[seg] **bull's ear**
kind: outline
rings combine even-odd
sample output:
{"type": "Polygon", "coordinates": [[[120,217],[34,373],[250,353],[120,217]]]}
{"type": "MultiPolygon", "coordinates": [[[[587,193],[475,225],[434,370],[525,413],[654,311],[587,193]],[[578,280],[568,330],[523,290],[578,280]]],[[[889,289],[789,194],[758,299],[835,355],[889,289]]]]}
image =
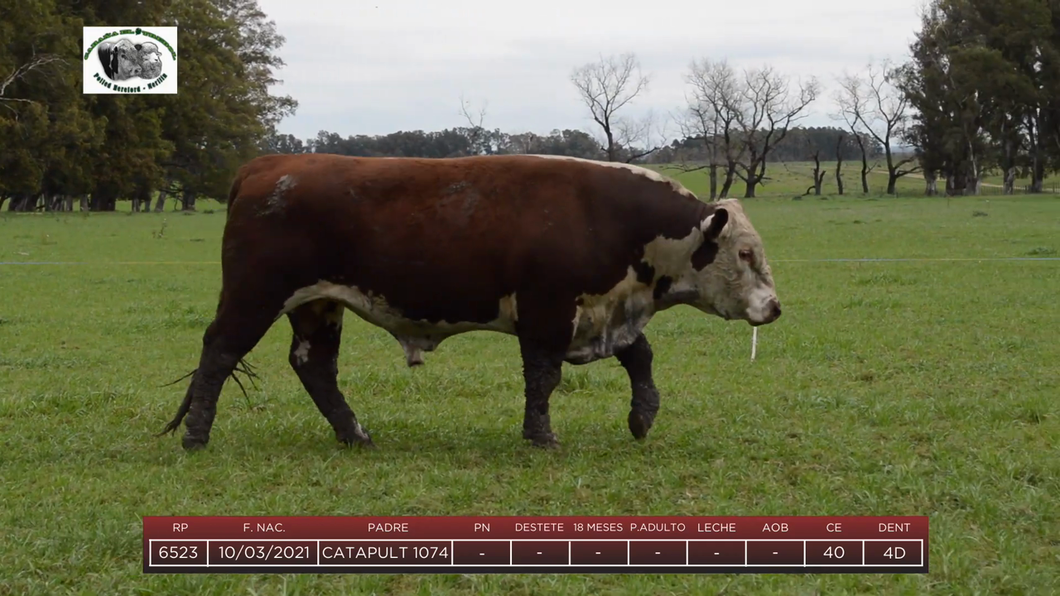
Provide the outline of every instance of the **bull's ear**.
{"type": "Polygon", "coordinates": [[[700,229],[704,234],[705,240],[710,241],[716,240],[727,223],[729,218],[728,210],[722,208],[717,208],[714,213],[703,220],[700,225],[700,229]]]}

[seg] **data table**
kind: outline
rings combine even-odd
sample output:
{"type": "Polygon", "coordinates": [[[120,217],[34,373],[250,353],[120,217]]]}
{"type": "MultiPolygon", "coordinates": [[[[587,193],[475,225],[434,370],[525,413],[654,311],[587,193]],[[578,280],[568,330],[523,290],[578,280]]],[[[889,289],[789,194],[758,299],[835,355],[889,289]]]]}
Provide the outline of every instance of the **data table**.
{"type": "Polygon", "coordinates": [[[785,573],[928,573],[928,517],[631,517],[144,517],[144,573],[785,573]]]}

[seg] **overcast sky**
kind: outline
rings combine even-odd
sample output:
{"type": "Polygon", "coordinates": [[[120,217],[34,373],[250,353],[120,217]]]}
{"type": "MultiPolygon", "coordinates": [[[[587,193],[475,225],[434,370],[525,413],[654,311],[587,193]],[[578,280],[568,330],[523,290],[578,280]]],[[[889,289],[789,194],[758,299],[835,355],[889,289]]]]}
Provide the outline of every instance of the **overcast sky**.
{"type": "Polygon", "coordinates": [[[626,109],[631,117],[652,108],[658,115],[676,111],[685,101],[685,76],[691,58],[727,59],[738,68],[770,64],[794,80],[816,75],[826,88],[804,125],[829,125],[835,76],[843,71],[860,71],[870,59],[904,60],[919,22],[918,9],[923,0],[816,0],[807,3],[788,0],[713,1],[537,0],[522,3],[497,0],[258,0],[287,42],[279,52],[287,65],[278,75],[285,83],[277,89],[300,102],[296,115],[281,122],[280,130],[307,139],[323,129],[345,136],[356,134],[384,134],[400,130],[435,130],[467,124],[459,114],[461,93],[477,107],[488,105],[484,126],[505,131],[546,133],[555,128],[577,128],[596,133],[569,77],[572,69],[605,55],[634,52],[652,79],[649,89],[626,109]]]}

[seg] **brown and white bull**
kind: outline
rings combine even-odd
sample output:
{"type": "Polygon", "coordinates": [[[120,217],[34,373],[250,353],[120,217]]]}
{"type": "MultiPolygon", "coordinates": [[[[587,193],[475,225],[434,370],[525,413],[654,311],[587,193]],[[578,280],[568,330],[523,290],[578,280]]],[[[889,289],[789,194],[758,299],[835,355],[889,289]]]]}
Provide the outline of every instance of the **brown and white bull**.
{"type": "Polygon", "coordinates": [[[409,366],[417,365],[446,338],[469,331],[490,330],[518,337],[525,381],[524,438],[541,447],[558,444],[550,425],[549,397],[560,381],[562,363],[582,364],[614,356],[627,371],[633,391],[628,426],[637,439],[646,437],[660,405],[652,374],[652,351],[642,331],[654,313],[682,304],[728,319],[759,325],[774,322],[782,313],[761,240],[737,200],[704,203],[676,182],[638,166],[547,156],[492,156],[447,159],[361,158],[323,154],[269,155],[243,165],[232,185],[222,247],[222,288],[215,318],[204,334],[201,356],[184,400],[165,431],[175,431],[186,417],[185,449],[207,445],[223,382],[278,318],[286,315],[294,329],[288,362],[343,444],[373,444],[338,388],[336,368],[345,309],[390,332],[402,346],[409,366]]]}

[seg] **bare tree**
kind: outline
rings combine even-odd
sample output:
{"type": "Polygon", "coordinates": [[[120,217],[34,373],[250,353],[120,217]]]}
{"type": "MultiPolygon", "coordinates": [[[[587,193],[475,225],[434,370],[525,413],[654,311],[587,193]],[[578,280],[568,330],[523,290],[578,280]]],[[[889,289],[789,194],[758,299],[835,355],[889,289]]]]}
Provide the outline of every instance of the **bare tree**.
{"type": "MultiPolygon", "coordinates": [[[[626,135],[642,130],[642,126],[615,115],[649,87],[650,76],[642,74],[635,54],[629,53],[618,56],[601,57],[599,61],[581,66],[572,71],[571,80],[583,101],[589,109],[593,120],[601,127],[604,139],[603,148],[609,161],[620,161],[624,148],[620,132],[624,131],[626,135]]],[[[627,160],[645,156],[659,148],[655,147],[627,160]]]]}
{"type": "Polygon", "coordinates": [[[35,54],[25,63],[17,67],[7,75],[0,79],[0,102],[11,102],[34,103],[34,101],[28,99],[11,97],[7,95],[8,88],[16,82],[26,78],[35,71],[44,71],[60,64],[65,64],[66,61],[57,55],[49,54],[35,54]]]}
{"type": "Polygon", "coordinates": [[[736,175],[737,160],[742,151],[735,129],[738,86],[735,71],[726,61],[703,60],[692,60],[685,80],[691,87],[691,96],[686,96],[687,107],[681,122],[682,134],[686,137],[697,137],[702,139],[706,151],[710,182],[710,198],[726,197],[736,175]],[[718,168],[725,165],[725,178],[719,194],[718,190],[718,168]]]}
{"type": "Polygon", "coordinates": [[[461,94],[460,99],[461,106],[460,113],[468,123],[468,128],[465,133],[468,140],[471,152],[474,155],[484,154],[489,135],[488,131],[482,126],[487,112],[487,102],[483,102],[482,107],[476,112],[471,106],[471,102],[467,100],[461,94]]]}
{"type": "Polygon", "coordinates": [[[614,128],[616,144],[623,150],[625,162],[632,162],[647,156],[659,150],[666,136],[665,127],[665,121],[656,118],[654,112],[650,111],[640,119],[620,118],[616,120],[614,128]]]}
{"type": "Polygon", "coordinates": [[[746,154],[746,161],[737,161],[742,171],[739,176],[746,183],[745,198],[753,198],[758,185],[766,180],[766,164],[769,153],[786,137],[791,126],[808,115],[807,108],[816,99],[820,89],[818,81],[812,77],[804,83],[799,84],[798,93],[792,95],[788,79],[778,73],[769,65],[761,68],[745,70],[734,110],[736,115],[735,119],[746,154]]]}
{"type": "Polygon", "coordinates": [[[867,83],[865,89],[868,109],[859,111],[859,116],[865,129],[883,148],[888,174],[887,194],[894,194],[897,179],[903,176],[921,171],[914,155],[898,158],[893,154],[891,146],[893,139],[900,137],[904,132],[909,120],[909,102],[907,96],[895,85],[896,71],[886,60],[878,67],[870,62],[866,70],[867,83]]]}
{"type": "Polygon", "coordinates": [[[809,186],[804,194],[805,195],[809,195],[812,191],[817,196],[821,196],[822,185],[827,171],[821,169],[820,158],[820,148],[814,147],[812,151],[812,155],[814,162],[814,167],[812,171],[813,185],[809,186]]]}
{"type": "Polygon", "coordinates": [[[864,129],[862,114],[867,111],[863,80],[858,76],[843,73],[837,80],[839,86],[834,95],[835,101],[839,108],[838,112],[831,115],[832,120],[842,120],[850,132],[861,153],[862,168],[861,172],[862,192],[868,195],[869,191],[868,176],[877,164],[870,167],[868,158],[869,148],[865,138],[867,133],[864,129]]]}

